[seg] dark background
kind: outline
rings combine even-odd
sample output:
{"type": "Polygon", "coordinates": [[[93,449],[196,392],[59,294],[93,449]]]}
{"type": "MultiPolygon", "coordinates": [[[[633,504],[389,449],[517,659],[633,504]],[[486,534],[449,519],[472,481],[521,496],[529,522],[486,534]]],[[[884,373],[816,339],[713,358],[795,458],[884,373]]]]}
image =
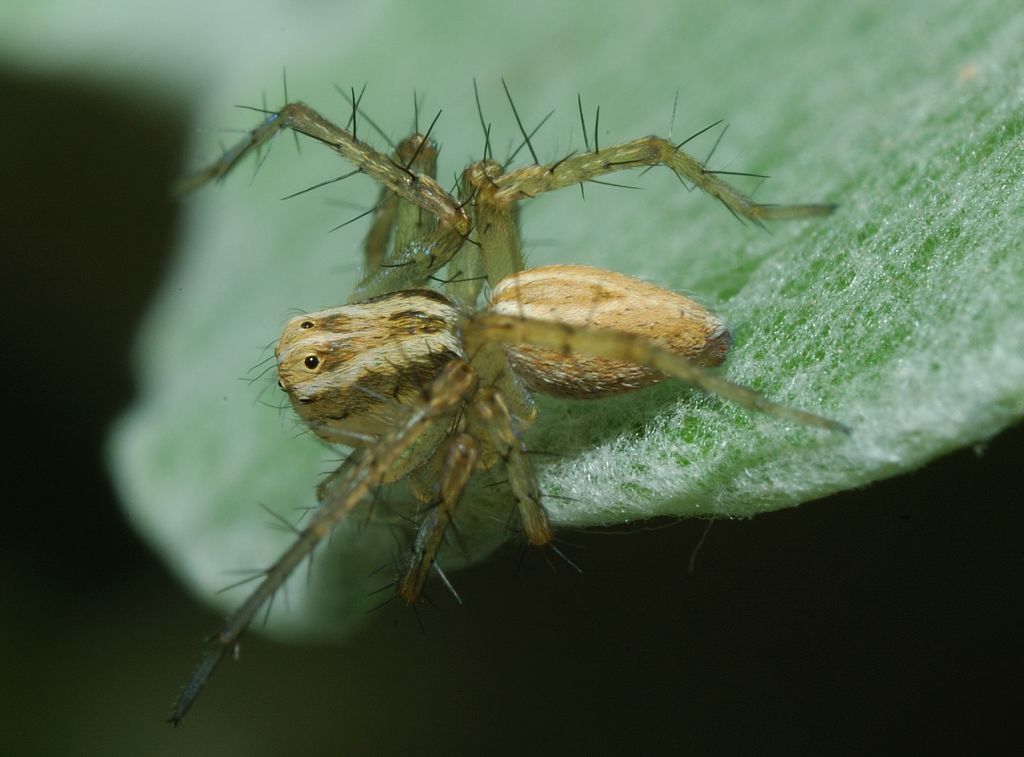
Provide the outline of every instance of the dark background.
{"type": "Polygon", "coordinates": [[[161,722],[219,617],[190,599],[124,522],[101,459],[107,425],[132,400],[131,343],[138,320],[169,259],[177,211],[165,190],[178,175],[187,116],[172,102],[129,102],[73,82],[20,79],[0,72],[4,104],[3,263],[4,369],[11,408],[3,476],[6,487],[0,570],[5,586],[0,751],[5,754],[576,753],[946,753],[989,751],[1018,727],[1013,693],[1020,678],[1021,535],[1024,523],[1019,494],[1024,428],[1011,429],[978,450],[962,450],[911,475],[754,520],[715,523],[690,575],[686,567],[705,526],[699,521],[659,524],[630,532],[564,534],[582,575],[507,551],[456,578],[466,607],[444,598],[417,618],[403,607],[385,608],[348,646],[298,648],[247,637],[241,662],[225,664],[180,730],[161,722]]]}

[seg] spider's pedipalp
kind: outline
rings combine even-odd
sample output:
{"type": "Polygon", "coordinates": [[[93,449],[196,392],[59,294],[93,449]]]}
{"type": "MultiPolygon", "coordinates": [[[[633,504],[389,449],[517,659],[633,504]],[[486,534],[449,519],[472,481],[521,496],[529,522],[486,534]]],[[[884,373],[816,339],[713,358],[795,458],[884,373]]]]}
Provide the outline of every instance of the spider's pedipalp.
{"type": "MultiPolygon", "coordinates": [[[[397,252],[416,240],[424,238],[437,227],[437,218],[420,206],[399,197],[395,226],[393,249],[397,252]]],[[[434,126],[433,122],[425,135],[414,134],[400,142],[396,152],[396,157],[404,167],[420,176],[436,178],[438,150],[437,144],[430,138],[430,132],[434,126]]],[[[374,269],[368,261],[366,271],[374,269]]],[[[385,256],[383,263],[388,264],[392,262],[385,256]]]]}
{"type": "MultiPolygon", "coordinates": [[[[423,237],[436,227],[437,220],[435,216],[396,194],[389,187],[383,186],[379,190],[378,201],[374,210],[372,223],[364,241],[365,272],[373,272],[382,267],[394,264],[393,255],[388,256],[389,242],[396,253],[415,239],[423,237]]],[[[416,174],[436,178],[437,146],[428,137],[417,133],[403,139],[394,150],[392,158],[397,165],[402,165],[416,174]]]]}
{"type": "Polygon", "coordinates": [[[403,248],[395,251],[386,263],[375,269],[367,271],[363,278],[357,285],[349,301],[355,303],[374,297],[422,286],[442,268],[450,262],[463,246],[465,240],[454,228],[441,224],[422,238],[412,241],[403,248]]]}

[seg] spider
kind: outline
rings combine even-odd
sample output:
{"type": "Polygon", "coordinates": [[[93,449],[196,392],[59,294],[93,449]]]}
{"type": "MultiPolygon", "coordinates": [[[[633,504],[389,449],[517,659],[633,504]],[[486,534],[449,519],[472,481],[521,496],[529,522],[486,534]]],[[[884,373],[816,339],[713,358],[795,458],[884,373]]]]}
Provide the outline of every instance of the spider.
{"type": "Polygon", "coordinates": [[[235,646],[257,612],[341,521],[381,486],[405,478],[421,504],[419,526],[400,568],[395,591],[408,604],[419,602],[431,572],[462,494],[476,470],[501,469],[526,543],[539,546],[551,543],[552,528],[522,437],[536,416],[531,392],[586,398],[619,394],[672,377],[747,407],[805,425],[841,431],[843,425],[818,415],[777,404],[708,370],[723,361],[732,341],[724,322],[693,300],[623,274],[575,264],[525,269],[518,228],[517,202],[557,189],[583,184],[620,170],[661,165],[720,201],[733,215],[760,225],[766,220],[801,219],[829,215],[835,207],[827,204],[765,205],[754,201],[682,148],[692,137],[677,144],[653,135],[603,148],[584,134],[585,150],[541,165],[509,94],[509,102],[534,163],[511,171],[490,158],[488,127],[484,159],[465,168],[452,194],[435,180],[438,147],[427,132],[410,135],[386,155],[357,137],[358,100],[352,92],[351,130],[336,126],[306,104],[291,102],[272,112],[236,146],[180,186],[185,191],[225,176],[247,155],[287,129],[325,144],[382,187],[364,246],[365,271],[348,304],[291,318],[275,348],[279,383],[302,422],[322,439],[354,450],[317,488],[318,506],[289,548],[263,573],[259,585],[210,641],[208,650],[173,708],[168,721],[179,723],[227,651],[235,646]],[[478,307],[486,284],[490,289],[485,306],[478,307]]]}

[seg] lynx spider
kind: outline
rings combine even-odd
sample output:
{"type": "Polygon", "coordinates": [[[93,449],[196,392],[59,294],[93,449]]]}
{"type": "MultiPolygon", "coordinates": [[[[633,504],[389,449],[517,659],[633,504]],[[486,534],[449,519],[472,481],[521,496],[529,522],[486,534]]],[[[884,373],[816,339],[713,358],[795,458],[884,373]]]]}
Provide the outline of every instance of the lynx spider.
{"type": "Polygon", "coordinates": [[[289,548],[263,574],[258,586],[212,638],[207,651],[167,719],[179,723],[226,652],[235,646],[257,612],[342,519],[381,485],[406,477],[426,508],[397,583],[397,594],[409,604],[419,601],[445,534],[459,500],[475,470],[503,465],[525,539],[532,545],[548,545],[553,534],[521,435],[535,417],[530,390],[573,397],[607,396],[673,377],[746,407],[805,425],[842,431],[840,423],[773,402],[706,369],[722,361],[731,341],[723,323],[695,302],[628,276],[582,266],[554,266],[525,270],[516,217],[518,201],[630,168],[664,166],[721,202],[735,217],[755,223],[826,216],[835,208],[828,204],[760,205],[732,185],[680,148],[707,128],[678,144],[653,136],[599,148],[596,118],[592,146],[582,125],[587,149],[541,165],[509,94],[508,100],[534,163],[511,171],[490,158],[489,126],[485,126],[485,159],[466,167],[454,197],[435,180],[437,149],[428,132],[409,136],[386,155],[357,137],[358,99],[352,91],[351,131],[335,125],[305,104],[290,101],[276,112],[262,110],[266,119],[218,160],[180,185],[184,192],[225,176],[247,155],[287,128],[325,144],[355,166],[382,186],[364,247],[365,271],[347,305],[290,319],[276,347],[280,383],[300,418],[322,439],[355,449],[317,488],[319,505],[289,548]],[[485,282],[492,288],[488,307],[476,309],[485,282]],[[441,280],[445,294],[424,287],[441,280]],[[438,278],[445,265],[450,279],[438,278]]]}

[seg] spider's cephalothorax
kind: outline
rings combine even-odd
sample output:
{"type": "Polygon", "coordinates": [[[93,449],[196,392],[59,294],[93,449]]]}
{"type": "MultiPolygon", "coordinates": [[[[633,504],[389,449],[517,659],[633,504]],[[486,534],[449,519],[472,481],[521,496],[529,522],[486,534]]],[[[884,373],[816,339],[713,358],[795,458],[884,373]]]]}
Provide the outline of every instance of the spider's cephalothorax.
{"type": "Polygon", "coordinates": [[[734,214],[758,224],[771,219],[808,218],[830,214],[833,205],[764,205],[755,202],[673,143],[653,136],[602,148],[596,145],[547,165],[536,163],[508,172],[490,159],[472,164],[463,173],[455,197],[434,180],[437,150],[429,136],[413,134],[385,155],[299,102],[272,113],[236,147],[182,186],[189,189],[225,175],[243,156],[286,128],[324,143],[380,184],[381,192],[364,248],[365,272],[348,304],[290,319],[276,347],[279,383],[302,421],[321,438],[354,448],[346,461],[317,488],[319,506],[289,549],[264,574],[263,580],[217,635],[169,717],[175,723],[181,719],[225,652],[235,644],[259,609],[340,521],[382,484],[407,478],[415,495],[427,504],[397,579],[397,593],[409,603],[419,601],[460,498],[475,471],[500,466],[525,540],[534,545],[548,544],[553,533],[521,435],[536,415],[531,392],[578,398],[602,398],[674,377],[739,404],[810,426],[841,430],[842,425],[814,414],[773,403],[752,390],[730,383],[707,368],[723,362],[732,340],[725,323],[696,302],[646,282],[610,271],[573,264],[524,269],[517,219],[517,202],[628,168],[662,165],[719,200],[734,214]],[[491,287],[485,306],[479,307],[484,281],[491,287]],[[426,287],[433,281],[444,281],[441,292],[426,287]]]}

